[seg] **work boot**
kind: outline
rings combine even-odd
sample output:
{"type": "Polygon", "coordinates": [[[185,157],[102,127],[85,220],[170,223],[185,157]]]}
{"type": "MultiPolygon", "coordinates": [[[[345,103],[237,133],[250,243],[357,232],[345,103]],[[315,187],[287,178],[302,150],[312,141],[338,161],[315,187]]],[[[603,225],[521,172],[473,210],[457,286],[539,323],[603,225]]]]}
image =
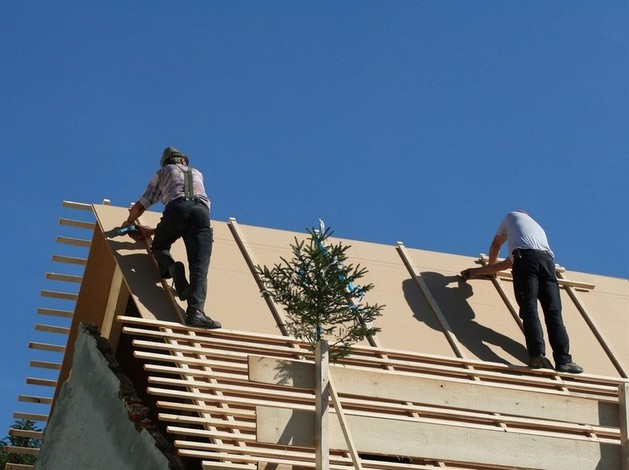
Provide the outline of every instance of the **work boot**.
{"type": "Polygon", "coordinates": [[[544,368],[549,369],[553,369],[552,363],[551,363],[549,359],[542,355],[538,355],[540,356],[535,356],[530,359],[529,363],[529,367],[532,369],[540,369],[544,368]]]}
{"type": "Polygon", "coordinates": [[[201,311],[197,309],[189,309],[186,313],[185,320],[185,324],[189,326],[197,327],[201,328],[214,329],[221,328],[221,324],[217,321],[213,320],[207,316],[201,311]]]}
{"type": "Polygon", "coordinates": [[[182,262],[178,261],[170,266],[168,270],[173,280],[175,288],[176,293],[180,300],[187,300],[189,289],[189,284],[185,276],[185,268],[182,262]]]}
{"type": "Polygon", "coordinates": [[[559,364],[556,366],[556,370],[559,372],[578,374],[582,373],[583,372],[583,368],[577,364],[573,362],[567,362],[569,363],[559,364]]]}

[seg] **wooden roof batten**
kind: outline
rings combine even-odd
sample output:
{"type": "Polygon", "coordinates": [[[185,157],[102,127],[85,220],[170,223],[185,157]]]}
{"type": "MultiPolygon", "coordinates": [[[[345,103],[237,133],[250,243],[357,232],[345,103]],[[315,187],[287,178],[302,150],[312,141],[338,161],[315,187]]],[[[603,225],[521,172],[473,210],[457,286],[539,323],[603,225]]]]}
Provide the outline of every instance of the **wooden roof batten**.
{"type": "MultiPolygon", "coordinates": [[[[40,351],[44,354],[64,354],[69,332],[69,325],[35,324],[35,331],[41,334],[50,334],[61,335],[62,344],[56,343],[52,344],[38,341],[29,341],[29,348],[33,351],[40,351]]],[[[18,402],[25,403],[39,407],[43,406],[47,408],[39,413],[15,411],[13,415],[14,419],[19,420],[23,419],[45,424],[48,420],[50,410],[53,400],[53,396],[40,396],[29,394],[23,394],[18,397],[18,402]]],[[[54,392],[57,385],[56,375],[60,369],[61,362],[53,362],[46,360],[33,359],[28,364],[36,370],[52,372],[52,377],[27,377],[25,383],[30,386],[43,387],[54,392]]],[[[40,292],[43,298],[53,299],[63,301],[75,302],[78,297],[77,293],[45,289],[40,292]]],[[[74,310],[43,307],[39,307],[36,313],[54,317],[63,321],[72,317],[74,310]]],[[[45,277],[46,281],[57,281],[80,285],[82,280],[81,275],[58,273],[46,273],[45,277]]],[[[58,220],[60,226],[72,229],[86,229],[93,231],[95,223],[62,218],[58,220]]],[[[83,249],[91,245],[88,241],[65,236],[59,236],[56,241],[63,245],[68,245],[75,249],[83,249]]],[[[86,262],[86,257],[53,255],[52,261],[57,263],[84,266],[86,262]]],[[[92,205],[64,201],[61,206],[68,209],[88,211],[92,214],[92,205]]],[[[10,428],[10,435],[23,437],[42,438],[42,432],[26,431],[10,428]]],[[[29,448],[13,447],[8,451],[19,454],[37,455],[39,448],[29,448]]],[[[6,469],[19,469],[34,468],[30,465],[13,464],[8,463],[6,469]]]]}
{"type": "MultiPolygon", "coordinates": [[[[292,357],[306,356],[307,360],[297,360],[297,364],[304,367],[313,358],[304,350],[277,346],[278,337],[267,337],[229,330],[193,331],[187,347],[182,344],[189,331],[180,325],[171,324],[178,339],[176,346],[140,338],[159,338],[164,325],[140,319],[120,317],[124,334],[132,335],[135,355],[146,359],[145,368],[150,374],[149,393],[157,397],[161,417],[176,424],[169,425],[169,431],[182,436],[176,443],[181,455],[209,458],[222,456],[230,461],[243,465],[252,462],[251,455],[271,464],[285,464],[291,462],[313,468],[314,450],[310,454],[298,445],[288,458],[273,445],[253,439],[252,431],[260,435],[260,407],[289,411],[310,412],[314,409],[314,394],[305,390],[308,373],[285,374],[281,377],[299,377],[299,389],[286,389],[287,383],[279,384],[271,381],[268,388],[259,383],[259,372],[253,372],[250,365],[271,362],[265,369],[278,379],[276,360],[293,362],[292,357]],[[180,369],[163,367],[164,362],[187,361],[181,356],[167,354],[173,348],[206,357],[210,367],[203,370],[189,370],[187,379],[177,379],[180,369]],[[189,407],[169,401],[173,399],[191,400],[200,414],[198,423],[212,424],[213,429],[197,430],[176,426],[179,421],[190,421],[189,417],[177,417],[178,409],[187,413],[189,407]],[[210,441],[206,444],[191,441],[183,436],[205,437],[210,441]],[[251,355],[247,350],[265,350],[265,356],[251,355]],[[225,439],[239,435],[243,440],[230,444],[225,439]],[[177,391],[180,385],[191,385],[195,390],[177,391]],[[226,420],[224,414],[234,409],[232,420],[226,420]],[[271,342],[272,347],[263,348],[264,339],[271,342]],[[259,417],[254,427],[252,417],[259,417]],[[210,444],[216,438],[222,443],[210,444]],[[150,373],[159,371],[159,377],[150,373]],[[218,407],[223,402],[227,407],[218,407]]],[[[446,371],[430,369],[432,357],[401,352],[417,370],[398,373],[387,371],[378,363],[383,361],[372,347],[358,347],[356,362],[332,367],[336,370],[388,376],[400,381],[391,385],[390,390],[396,394],[404,382],[421,397],[384,397],[380,388],[360,393],[366,386],[351,377],[344,379],[342,375],[335,383],[357,387],[347,390],[340,387],[336,390],[346,417],[372,416],[412,423],[429,423],[450,422],[449,426],[461,426],[467,431],[496,429],[496,420],[502,420],[509,425],[508,433],[555,436],[565,439],[616,446],[620,454],[621,422],[626,414],[619,401],[619,384],[625,391],[627,384],[620,379],[607,381],[610,395],[599,384],[587,395],[567,384],[568,392],[559,391],[551,377],[539,378],[535,372],[522,368],[522,375],[516,377],[504,370],[504,383],[484,384],[469,378],[454,379],[446,371]],[[514,393],[516,407],[522,406],[523,398],[531,394],[531,404],[539,402],[538,393],[543,393],[548,405],[539,411],[564,409],[574,423],[563,421],[566,417],[546,415],[535,418],[529,410],[512,410],[501,408],[498,416],[492,413],[490,400],[478,400],[490,408],[487,412],[474,411],[467,405],[451,403],[452,409],[443,409],[444,403],[419,401],[439,399],[440,395],[425,388],[430,383],[464,388],[446,396],[461,399],[476,396],[476,392],[465,393],[465,387],[479,387],[503,397],[514,393]],[[575,415],[575,411],[590,402],[590,418],[575,415]],[[409,417],[407,402],[418,412],[419,418],[409,417]],[[375,362],[359,363],[368,354],[375,362]],[[472,419],[476,424],[461,424],[472,419]],[[426,384],[419,387],[413,380],[426,384]],[[601,415],[601,406],[608,410],[601,415]]],[[[351,468],[352,462],[341,450],[341,454],[331,457],[331,462],[339,468],[351,468]]],[[[393,463],[371,462],[361,455],[362,468],[397,468],[393,463]]],[[[469,376],[470,372],[465,363],[455,359],[445,361],[452,367],[461,370],[461,377],[469,376]]],[[[353,436],[363,439],[360,428],[351,428],[354,418],[350,418],[349,425],[353,436]]],[[[382,386],[382,380],[366,381],[382,386]]],[[[385,351],[389,357],[393,351],[385,351]]]]}

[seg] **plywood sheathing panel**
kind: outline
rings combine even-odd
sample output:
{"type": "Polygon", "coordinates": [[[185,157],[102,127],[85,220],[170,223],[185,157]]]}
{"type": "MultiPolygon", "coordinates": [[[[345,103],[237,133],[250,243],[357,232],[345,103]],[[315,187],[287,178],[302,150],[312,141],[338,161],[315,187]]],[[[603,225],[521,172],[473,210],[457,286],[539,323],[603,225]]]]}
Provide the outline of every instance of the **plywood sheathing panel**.
{"type": "MultiPolygon", "coordinates": [[[[462,347],[463,357],[519,365],[527,362],[523,334],[491,282],[487,280],[472,280],[466,284],[461,282],[458,273],[464,268],[476,265],[475,258],[406,248],[414,266],[424,281],[462,347]]],[[[367,302],[387,305],[375,325],[383,329],[376,337],[383,347],[448,356],[455,355],[423,294],[397,253],[395,247],[351,240],[340,240],[350,245],[349,262],[365,266],[369,271],[363,281],[375,283],[375,287],[366,298],[367,302]]],[[[228,328],[273,333],[279,330],[226,223],[213,221],[215,241],[209,276],[207,312],[228,328]]],[[[110,238],[108,244],[121,268],[138,309],[143,317],[177,321],[146,248],[127,237],[110,238]]],[[[576,291],[616,354],[627,363],[629,350],[624,337],[629,321],[626,311],[629,304],[629,291],[626,280],[570,272],[565,277],[597,285],[593,291],[576,291]]],[[[618,376],[613,365],[570,298],[563,292],[564,316],[571,339],[573,356],[591,373],[618,376]]],[[[282,256],[291,258],[290,245],[296,237],[302,241],[308,234],[241,225],[249,247],[259,264],[272,266],[282,256]]],[[[127,209],[108,206],[94,206],[101,229],[106,232],[118,226],[127,216],[127,209]]],[[[507,300],[517,310],[510,280],[501,280],[507,300]]],[[[155,226],[159,220],[160,213],[147,212],[143,217],[142,223],[155,226]]],[[[187,264],[183,243],[178,241],[173,248],[173,255],[187,264]]]]}
{"type": "Polygon", "coordinates": [[[278,327],[259,290],[254,277],[247,264],[226,222],[212,221],[214,232],[214,244],[208,279],[208,295],[206,305],[206,310],[211,317],[221,322],[224,327],[261,333],[279,333],[278,327]]]}
{"type": "Polygon", "coordinates": [[[382,316],[376,321],[376,326],[382,328],[377,337],[382,347],[456,357],[442,330],[436,326],[435,316],[417,284],[403,263],[394,246],[383,245],[347,240],[341,240],[343,244],[352,246],[348,251],[349,262],[366,267],[368,271],[364,279],[364,283],[373,283],[376,287],[367,294],[366,301],[385,305],[382,316]]]}
{"type": "MultiPolygon", "coordinates": [[[[208,276],[208,293],[205,308],[207,314],[222,323],[224,327],[267,333],[277,333],[276,325],[238,248],[225,222],[212,221],[214,236],[213,249],[208,276]]],[[[161,281],[153,260],[148,253],[146,243],[136,242],[127,236],[108,237],[111,250],[122,270],[132,296],[143,318],[170,321],[181,321],[173,309],[161,281]]],[[[128,213],[126,209],[109,206],[95,206],[95,212],[104,232],[109,233],[124,221],[128,213]]],[[[173,246],[171,252],[175,259],[184,263],[187,276],[189,276],[188,262],[184,243],[180,238],[173,246]]],[[[154,227],[158,224],[161,217],[160,213],[148,211],[144,213],[141,219],[142,224],[154,227]]],[[[188,305],[175,296],[174,300],[182,313],[188,305]]]]}
{"type": "MultiPolygon", "coordinates": [[[[586,311],[587,315],[591,318],[603,339],[612,352],[614,356],[624,367],[625,371],[629,368],[629,344],[627,340],[627,331],[629,331],[629,280],[569,271],[565,273],[565,277],[578,281],[593,283],[596,287],[592,290],[586,291],[574,290],[575,295],[586,311]]],[[[582,362],[585,368],[597,374],[615,375],[619,374],[615,369],[611,371],[612,367],[608,358],[602,361],[598,360],[600,354],[605,354],[594,350],[596,354],[592,357],[592,352],[589,344],[578,343],[579,339],[571,336],[571,347],[574,352],[575,360],[582,362]]],[[[576,314],[582,317],[581,313],[576,314]]]]}
{"type": "MultiPolygon", "coordinates": [[[[472,280],[464,283],[459,274],[465,268],[475,266],[475,259],[467,257],[406,248],[418,274],[422,278],[440,309],[453,334],[458,340],[462,349],[463,356],[467,358],[500,363],[521,365],[527,362],[528,358],[521,330],[491,282],[487,280],[472,280]]],[[[427,326],[440,330],[441,326],[435,318],[427,315],[420,320],[430,322],[427,326]]]]}
{"type": "MultiPolygon", "coordinates": [[[[153,260],[148,254],[146,245],[143,241],[138,242],[126,235],[117,237],[114,232],[128,216],[128,209],[106,205],[95,205],[94,210],[99,226],[107,240],[108,251],[114,258],[120,267],[130,293],[142,318],[170,321],[181,321],[161,284],[161,279],[158,273],[153,260]]],[[[142,217],[142,224],[154,227],[159,222],[160,214],[147,211],[142,217]]],[[[173,247],[172,252],[175,257],[180,257],[179,240],[173,247]]]]}

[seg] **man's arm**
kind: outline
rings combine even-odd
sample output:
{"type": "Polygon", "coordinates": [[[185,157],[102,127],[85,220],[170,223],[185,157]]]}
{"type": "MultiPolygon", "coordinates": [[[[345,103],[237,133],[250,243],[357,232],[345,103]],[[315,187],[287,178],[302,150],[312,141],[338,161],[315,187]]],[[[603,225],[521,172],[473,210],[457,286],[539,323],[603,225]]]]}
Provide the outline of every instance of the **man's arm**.
{"type": "Polygon", "coordinates": [[[137,220],[146,210],[143,204],[138,200],[132,207],[129,214],[128,218],[123,222],[122,227],[132,225],[136,225],[136,231],[134,235],[130,235],[133,239],[139,240],[147,238],[153,235],[155,231],[155,229],[147,226],[143,226],[138,223],[137,220]]]}
{"type": "Polygon", "coordinates": [[[122,225],[123,227],[134,224],[137,220],[146,210],[142,204],[138,200],[132,207],[128,217],[122,225]]]}
{"type": "Polygon", "coordinates": [[[488,264],[492,265],[496,263],[501,247],[505,242],[507,238],[501,235],[496,235],[492,241],[489,252],[489,257],[488,264]]]}
{"type": "Polygon", "coordinates": [[[492,275],[498,272],[508,269],[512,266],[512,261],[510,257],[507,258],[498,263],[490,264],[481,267],[473,268],[469,268],[461,272],[464,279],[469,279],[485,275],[492,275]]]}
{"type": "Polygon", "coordinates": [[[512,266],[512,259],[509,257],[498,263],[497,260],[501,247],[506,240],[506,237],[497,234],[492,241],[490,247],[488,265],[476,268],[469,268],[461,272],[461,274],[466,280],[472,278],[484,275],[492,275],[498,272],[508,269],[512,266]]]}

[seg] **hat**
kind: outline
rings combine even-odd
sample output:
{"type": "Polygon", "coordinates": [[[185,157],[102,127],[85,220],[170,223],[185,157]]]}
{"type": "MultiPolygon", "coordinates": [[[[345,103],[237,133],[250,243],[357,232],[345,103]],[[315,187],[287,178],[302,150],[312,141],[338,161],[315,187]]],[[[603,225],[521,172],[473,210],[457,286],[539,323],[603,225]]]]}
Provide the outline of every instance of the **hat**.
{"type": "Polygon", "coordinates": [[[163,152],[160,162],[160,167],[164,166],[165,164],[168,160],[169,159],[173,157],[181,157],[185,158],[187,162],[189,161],[188,157],[184,154],[173,147],[168,146],[163,152]]]}

